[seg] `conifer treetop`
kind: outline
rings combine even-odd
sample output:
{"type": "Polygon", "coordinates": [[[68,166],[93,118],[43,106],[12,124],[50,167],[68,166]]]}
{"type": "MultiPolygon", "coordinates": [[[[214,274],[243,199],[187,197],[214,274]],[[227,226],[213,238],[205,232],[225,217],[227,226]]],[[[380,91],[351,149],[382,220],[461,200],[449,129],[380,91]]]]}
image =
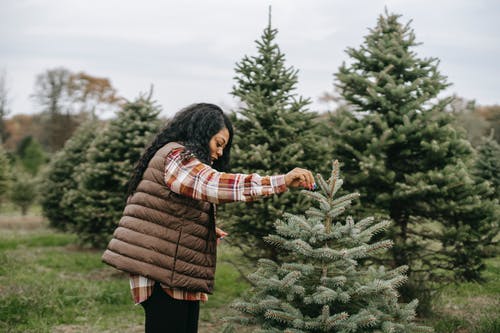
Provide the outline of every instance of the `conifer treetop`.
{"type": "MultiPolygon", "coordinates": [[[[411,20],[404,25],[399,22],[401,15],[389,14],[386,9],[385,15],[380,15],[376,27],[369,30],[369,34],[364,38],[364,43],[357,48],[348,48],[346,52],[354,60],[349,66],[343,63],[337,75],[337,85],[342,95],[356,110],[387,113],[392,111],[398,114],[405,114],[411,111],[430,109],[429,102],[436,98],[441,91],[450,85],[438,70],[439,60],[435,58],[419,58],[412,48],[421,44],[416,42],[415,32],[410,27],[411,20]]],[[[447,97],[439,107],[443,107],[452,100],[447,97]]]]}
{"type": "Polygon", "coordinates": [[[268,24],[262,34],[261,39],[256,40],[258,54],[255,56],[249,56],[245,55],[241,61],[236,64],[235,70],[237,75],[233,78],[237,81],[233,88],[231,94],[241,99],[241,101],[248,105],[262,104],[266,107],[274,107],[278,105],[282,107],[292,102],[297,102],[296,110],[298,110],[310,103],[310,99],[296,98],[294,91],[298,82],[298,70],[293,68],[293,66],[286,67],[285,62],[285,56],[281,51],[278,44],[275,41],[278,31],[277,29],[272,27],[271,18],[271,6],[269,12],[268,24]]]}
{"type": "MultiPolygon", "coordinates": [[[[309,100],[295,94],[295,89],[298,81],[297,70],[286,65],[285,58],[276,41],[277,30],[272,27],[270,14],[269,21],[265,27],[261,38],[256,42],[257,48],[255,56],[245,55],[236,66],[235,84],[231,93],[242,101],[232,116],[233,125],[235,130],[231,160],[232,170],[239,173],[255,173],[263,175],[283,174],[298,166],[321,172],[325,165],[323,158],[330,149],[317,130],[316,114],[307,109],[309,100]]],[[[225,227],[232,234],[236,244],[246,256],[254,260],[263,256],[277,260],[279,255],[274,248],[267,248],[263,242],[263,237],[270,233],[273,228],[273,223],[282,213],[285,207],[295,207],[300,198],[297,192],[290,191],[281,195],[250,203],[237,203],[225,206],[221,211],[227,223],[225,227]]]]}

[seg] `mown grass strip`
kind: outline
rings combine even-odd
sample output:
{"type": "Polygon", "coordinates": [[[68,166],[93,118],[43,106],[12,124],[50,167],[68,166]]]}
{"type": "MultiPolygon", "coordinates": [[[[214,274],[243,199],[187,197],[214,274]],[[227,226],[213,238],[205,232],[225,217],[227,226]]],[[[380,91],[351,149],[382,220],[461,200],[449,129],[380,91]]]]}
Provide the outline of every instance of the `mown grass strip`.
{"type": "Polygon", "coordinates": [[[9,235],[9,237],[0,237],[0,251],[5,250],[11,249],[15,249],[19,247],[53,247],[64,246],[75,243],[76,239],[76,236],[71,234],[57,233],[47,233],[45,234],[19,234],[9,235]]]}
{"type": "MultiPolygon", "coordinates": [[[[30,230],[0,230],[0,332],[63,332],[67,330],[74,332],[118,332],[135,333],[143,331],[143,312],[141,307],[133,305],[130,294],[127,276],[100,262],[101,251],[83,250],[73,245],[77,237],[44,228],[30,230]]],[[[485,283],[462,283],[445,288],[441,296],[435,303],[436,310],[435,317],[426,319],[426,324],[432,326],[440,333],[485,333],[500,332],[500,256],[486,260],[485,283]]],[[[239,252],[223,243],[219,248],[219,260],[214,294],[209,297],[209,301],[201,306],[200,321],[200,333],[219,332],[223,318],[229,314],[229,304],[250,287],[226,260],[230,259],[234,262],[241,262],[239,252]]]]}

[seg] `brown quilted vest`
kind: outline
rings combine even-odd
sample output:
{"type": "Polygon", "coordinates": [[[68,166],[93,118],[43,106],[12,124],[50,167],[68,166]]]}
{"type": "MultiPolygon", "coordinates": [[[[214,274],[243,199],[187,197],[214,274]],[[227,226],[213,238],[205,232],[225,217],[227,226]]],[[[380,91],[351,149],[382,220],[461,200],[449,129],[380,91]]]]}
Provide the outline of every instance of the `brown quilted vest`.
{"type": "Polygon", "coordinates": [[[212,293],[213,289],[216,264],[216,242],[214,206],[208,202],[196,200],[174,193],[165,185],[164,178],[165,158],[171,150],[182,146],[176,143],[170,143],[159,149],[151,160],[135,192],[128,200],[122,216],[110,242],[102,257],[103,262],[123,271],[148,277],[171,287],[185,290],[212,293]]]}

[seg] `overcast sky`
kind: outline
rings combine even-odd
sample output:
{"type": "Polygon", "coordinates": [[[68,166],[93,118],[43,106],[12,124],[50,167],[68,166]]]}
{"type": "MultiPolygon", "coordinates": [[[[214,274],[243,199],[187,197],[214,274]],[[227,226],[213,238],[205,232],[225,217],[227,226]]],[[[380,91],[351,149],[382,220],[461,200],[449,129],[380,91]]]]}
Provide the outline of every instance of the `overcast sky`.
{"type": "Polygon", "coordinates": [[[165,117],[189,104],[202,101],[220,104],[228,109],[237,103],[229,94],[233,84],[234,66],[245,54],[252,55],[256,53],[255,40],[259,38],[268,21],[268,6],[272,5],[272,25],[279,30],[277,41],[286,56],[287,64],[299,69],[299,83],[297,93],[313,100],[312,109],[323,110],[327,107],[317,101],[322,92],[333,90],[333,74],[346,59],[345,48],[359,46],[386,6],[388,10],[402,15],[401,22],[413,20],[411,24],[421,45],[414,49],[420,57],[438,57],[441,61],[439,68],[453,85],[445,92],[476,100],[481,105],[500,104],[500,0],[394,0],[390,1],[374,0],[357,1],[313,0],[302,1],[284,0],[183,1],[151,0],[0,0],[0,70],[6,71],[12,114],[38,112],[39,108],[29,97],[33,90],[36,75],[55,67],[64,67],[73,72],[83,71],[91,75],[109,78],[121,96],[131,99],[155,85],[154,96],[162,107],[165,117]]]}

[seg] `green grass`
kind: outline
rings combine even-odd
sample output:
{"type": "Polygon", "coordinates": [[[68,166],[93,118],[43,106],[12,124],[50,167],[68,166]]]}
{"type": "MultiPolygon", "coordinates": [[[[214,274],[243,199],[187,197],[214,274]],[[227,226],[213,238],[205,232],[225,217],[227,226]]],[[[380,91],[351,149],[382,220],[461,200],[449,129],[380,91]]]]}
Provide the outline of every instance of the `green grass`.
{"type": "Polygon", "coordinates": [[[240,296],[250,286],[242,279],[240,275],[232,265],[226,262],[226,259],[234,260],[239,255],[236,251],[226,246],[226,244],[222,244],[218,250],[218,261],[216,275],[216,282],[213,295],[210,295],[208,302],[200,304],[200,320],[214,323],[221,322],[222,318],[226,315],[229,310],[229,306],[233,300],[240,296]]]}
{"type": "MultiPolygon", "coordinates": [[[[102,251],[80,249],[73,245],[76,236],[48,230],[42,222],[38,228],[28,230],[16,229],[0,229],[0,332],[143,332],[143,307],[133,305],[129,289],[128,276],[102,263],[100,259],[102,251]]],[[[231,301],[247,288],[247,284],[242,280],[232,266],[221,261],[218,266],[216,290],[206,304],[201,304],[200,319],[200,332],[215,332],[231,301]]],[[[221,245],[218,258],[235,256],[234,251],[221,245]]]]}
{"type": "Polygon", "coordinates": [[[500,319],[491,316],[483,318],[473,323],[466,319],[453,316],[444,316],[431,322],[432,326],[437,333],[466,333],[495,333],[500,332],[500,319]]]}
{"type": "Polygon", "coordinates": [[[12,250],[21,247],[45,247],[54,246],[52,247],[65,246],[76,242],[76,235],[64,234],[55,234],[49,231],[37,234],[15,233],[10,233],[8,237],[2,237],[2,241],[0,244],[0,251],[8,250],[12,250]]]}
{"type": "Polygon", "coordinates": [[[492,258],[486,260],[486,269],[483,275],[485,280],[483,283],[469,282],[452,285],[445,288],[436,299],[433,304],[434,310],[434,315],[430,318],[425,320],[425,323],[435,328],[436,332],[441,333],[453,332],[486,333],[493,333],[500,332],[500,257],[492,258]]]}
{"type": "Polygon", "coordinates": [[[90,251],[77,251],[67,245],[75,238],[67,235],[55,233],[51,236],[44,230],[31,232],[31,238],[28,233],[20,237],[20,245],[12,246],[12,233],[2,234],[0,242],[11,245],[1,247],[0,252],[0,308],[0,332],[54,332],[58,327],[64,330],[65,325],[76,325],[82,327],[77,331],[104,331],[120,327],[139,326],[142,321],[142,309],[135,307],[130,300],[130,295],[126,276],[115,272],[112,268],[105,267],[100,260],[100,252],[90,251]],[[122,318],[128,318],[126,323],[122,318]]]}
{"type": "MultiPolygon", "coordinates": [[[[101,263],[101,252],[74,247],[75,236],[49,230],[44,223],[30,221],[28,230],[19,225],[4,227],[0,226],[0,332],[61,332],[117,332],[134,333],[143,332],[143,309],[133,304],[130,294],[127,275],[101,263]]],[[[426,325],[433,326],[438,333],[487,333],[500,332],[500,303],[500,256],[487,260],[486,283],[464,283],[446,287],[434,304],[435,317],[422,320],[426,325]]],[[[214,333],[220,331],[222,318],[230,314],[229,304],[249,287],[228,260],[242,262],[238,252],[224,243],[220,247],[215,290],[207,303],[201,305],[200,320],[200,333],[214,333]]],[[[17,223],[24,223],[22,218],[17,223]]]]}

